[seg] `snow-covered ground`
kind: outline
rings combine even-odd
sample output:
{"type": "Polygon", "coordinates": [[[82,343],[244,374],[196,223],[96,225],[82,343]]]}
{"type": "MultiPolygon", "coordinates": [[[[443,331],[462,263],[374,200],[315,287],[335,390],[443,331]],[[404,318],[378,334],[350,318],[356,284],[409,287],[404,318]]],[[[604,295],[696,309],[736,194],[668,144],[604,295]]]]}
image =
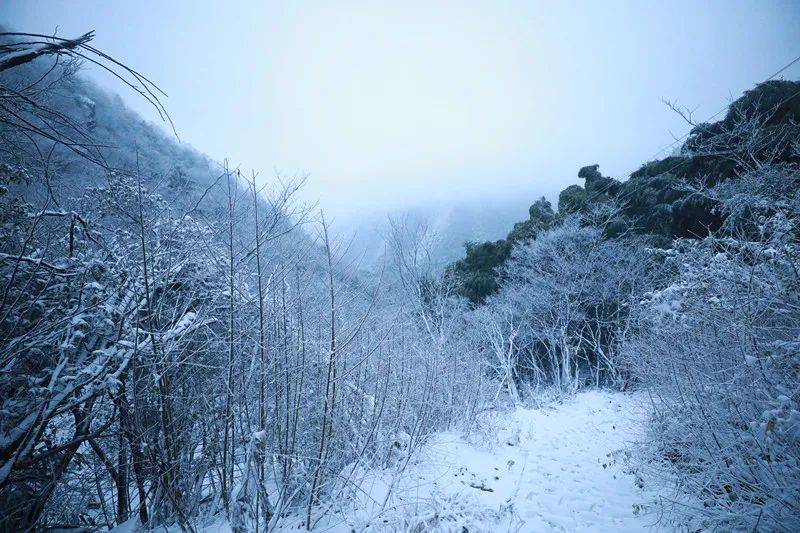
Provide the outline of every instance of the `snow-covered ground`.
{"type": "MultiPolygon", "coordinates": [[[[550,408],[533,409],[521,408],[505,413],[484,413],[469,436],[448,432],[435,435],[413,457],[399,476],[393,468],[363,472],[358,476],[359,496],[350,498],[317,522],[314,531],[344,532],[364,531],[523,532],[575,531],[616,532],[664,531],[671,529],[658,521],[656,484],[631,474],[625,466],[627,449],[643,435],[647,413],[646,404],[639,396],[607,391],[589,390],[550,408]]],[[[278,531],[304,531],[304,516],[284,518],[278,531]]],[[[218,523],[205,530],[209,533],[230,531],[226,524],[218,523]]]]}
{"type": "Polygon", "coordinates": [[[605,391],[584,391],[554,408],[532,409],[520,408],[508,413],[482,416],[478,430],[468,437],[453,433],[442,433],[429,440],[399,479],[385,471],[367,473],[360,484],[363,496],[319,524],[320,531],[517,531],[522,532],[555,531],[637,532],[669,529],[658,523],[654,501],[657,495],[654,485],[627,472],[625,464],[626,449],[643,435],[647,404],[638,396],[605,391]],[[386,489],[393,481],[395,485],[387,501],[386,489]]]}

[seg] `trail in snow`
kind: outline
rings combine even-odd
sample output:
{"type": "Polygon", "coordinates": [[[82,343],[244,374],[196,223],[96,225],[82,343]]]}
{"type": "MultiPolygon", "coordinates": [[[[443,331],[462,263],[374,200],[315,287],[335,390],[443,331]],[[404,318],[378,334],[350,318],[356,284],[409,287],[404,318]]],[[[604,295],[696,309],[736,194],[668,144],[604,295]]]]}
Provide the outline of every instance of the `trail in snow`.
{"type": "Polygon", "coordinates": [[[368,494],[325,521],[329,531],[561,531],[632,532],[668,530],[666,526],[657,524],[655,486],[627,472],[624,459],[629,446],[643,436],[647,412],[640,397],[613,392],[592,390],[584,392],[552,409],[521,409],[491,418],[486,427],[468,439],[453,433],[438,434],[427,443],[398,480],[385,506],[386,488],[394,478],[382,471],[367,474],[359,486],[368,494]],[[486,438],[478,443],[482,432],[486,438]]]}
{"type": "MultiPolygon", "coordinates": [[[[551,408],[533,409],[520,408],[506,413],[487,413],[479,417],[477,430],[465,437],[455,433],[436,433],[412,458],[400,476],[394,468],[363,471],[353,480],[359,489],[315,524],[314,530],[327,532],[398,531],[420,533],[425,531],[470,533],[481,532],[623,532],[668,531],[672,528],[658,522],[656,500],[657,488],[652,481],[640,479],[627,471],[625,464],[627,449],[644,435],[647,410],[640,397],[616,392],[590,390],[551,408]]],[[[304,531],[304,516],[286,516],[277,527],[277,531],[304,531]]],[[[229,527],[224,521],[214,523],[202,531],[209,533],[230,533],[229,527]]]]}

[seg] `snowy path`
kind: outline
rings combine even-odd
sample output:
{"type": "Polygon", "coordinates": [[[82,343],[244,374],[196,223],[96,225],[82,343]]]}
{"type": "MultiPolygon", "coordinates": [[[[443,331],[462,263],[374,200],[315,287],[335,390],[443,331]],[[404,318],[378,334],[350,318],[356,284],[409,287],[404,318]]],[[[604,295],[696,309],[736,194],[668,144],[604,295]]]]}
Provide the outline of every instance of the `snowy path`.
{"type": "MultiPolygon", "coordinates": [[[[427,531],[468,533],[485,532],[629,532],[670,531],[664,526],[657,524],[654,483],[637,479],[626,471],[624,463],[625,448],[640,438],[645,427],[646,412],[639,397],[619,393],[593,390],[580,393],[563,404],[551,409],[522,409],[481,418],[483,424],[467,439],[455,433],[440,433],[431,438],[413,458],[400,476],[392,475],[393,469],[365,471],[356,480],[358,498],[348,498],[316,524],[314,531],[344,533],[369,531],[422,533],[427,531]]],[[[304,531],[304,515],[286,516],[277,526],[276,531],[304,531]]],[[[223,521],[201,529],[205,533],[230,533],[230,527],[223,521]]]]}
{"type": "MultiPolygon", "coordinates": [[[[563,531],[633,532],[663,530],[652,525],[658,520],[653,511],[654,493],[642,489],[633,475],[626,473],[623,460],[624,448],[638,438],[644,426],[644,412],[637,397],[604,391],[586,391],[552,410],[519,409],[496,420],[497,427],[484,429],[488,442],[480,444],[451,433],[439,434],[427,444],[396,485],[388,505],[379,513],[363,501],[328,523],[331,531],[518,531],[522,532],[563,531]]],[[[362,481],[361,487],[371,495],[371,502],[382,502],[388,480],[382,472],[362,481]]]]}
{"type": "Polygon", "coordinates": [[[644,414],[635,397],[604,392],[592,391],[580,394],[573,400],[553,410],[517,410],[510,419],[510,426],[501,432],[505,445],[490,451],[482,451],[457,440],[435,446],[432,451],[439,454],[443,461],[462,466],[453,478],[466,487],[482,486],[493,491],[474,495],[477,503],[496,509],[513,505],[512,517],[500,517],[507,530],[535,531],[644,531],[656,520],[647,511],[652,496],[640,489],[635,478],[625,472],[623,457],[625,447],[637,438],[643,427],[644,414]]]}

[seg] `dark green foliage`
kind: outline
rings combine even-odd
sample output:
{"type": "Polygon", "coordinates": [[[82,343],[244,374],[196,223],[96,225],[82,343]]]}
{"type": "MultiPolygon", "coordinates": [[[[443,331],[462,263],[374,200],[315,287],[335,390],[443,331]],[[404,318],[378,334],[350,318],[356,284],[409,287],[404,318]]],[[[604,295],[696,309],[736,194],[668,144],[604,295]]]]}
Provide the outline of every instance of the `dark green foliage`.
{"type": "Polygon", "coordinates": [[[723,220],[716,210],[716,202],[696,193],[691,193],[673,202],[671,209],[672,220],[671,235],[674,237],[699,238],[705,237],[722,226],[723,220]]]}
{"type": "Polygon", "coordinates": [[[595,180],[604,178],[599,171],[599,165],[597,164],[582,167],[578,173],[578,177],[587,181],[587,187],[589,183],[595,180]]]}
{"type": "Polygon", "coordinates": [[[736,166],[734,162],[720,157],[679,155],[667,157],[661,160],[652,161],[645,164],[638,170],[632,173],[629,181],[641,178],[655,177],[660,175],[669,174],[685,181],[693,181],[710,185],[722,180],[735,176],[736,166]]]}
{"type": "Polygon", "coordinates": [[[668,236],[672,225],[671,212],[671,204],[680,198],[684,193],[678,189],[682,181],[670,174],[660,174],[653,176],[647,176],[629,180],[623,184],[621,195],[624,200],[622,204],[622,211],[629,218],[634,221],[634,227],[637,232],[668,236]]]}
{"type": "Polygon", "coordinates": [[[649,178],[669,174],[674,176],[685,175],[688,166],[691,158],[683,156],[671,156],[660,160],[651,161],[644,164],[630,175],[631,180],[643,178],[649,178]]]}
{"type": "Polygon", "coordinates": [[[546,198],[542,196],[529,208],[529,220],[538,222],[542,224],[542,227],[546,227],[553,223],[554,218],[554,214],[551,203],[546,198]]]}
{"type": "Polygon", "coordinates": [[[448,269],[448,275],[453,277],[457,282],[460,294],[467,298],[473,303],[482,303],[486,297],[498,289],[500,280],[496,269],[503,264],[509,256],[512,248],[515,243],[533,239],[542,231],[552,227],[556,218],[550,202],[546,198],[542,197],[529,207],[529,220],[517,223],[505,239],[478,244],[469,242],[465,243],[465,257],[452,265],[448,269]]]}
{"type": "MultiPolygon", "coordinates": [[[[740,116],[758,116],[765,117],[764,126],[769,127],[800,122],[800,82],[785,80],[772,80],[758,85],[754,88],[745,92],[741,97],[731,104],[723,121],[715,124],[718,128],[733,127],[740,116]]],[[[691,147],[691,141],[687,141],[687,147],[691,147]]]]}
{"type": "Polygon", "coordinates": [[[516,223],[512,231],[508,234],[507,239],[513,243],[533,239],[542,231],[552,227],[555,219],[555,214],[549,201],[542,197],[529,207],[529,219],[522,222],[516,223]]]}
{"type": "Polygon", "coordinates": [[[584,211],[588,204],[588,197],[585,189],[578,185],[571,185],[560,193],[559,197],[558,206],[559,214],[564,216],[584,211]]]}
{"type": "Polygon", "coordinates": [[[595,164],[581,168],[578,173],[579,178],[585,179],[585,187],[588,201],[594,203],[609,201],[619,193],[622,183],[612,178],[603,176],[599,171],[599,165],[595,164]]]}
{"type": "Polygon", "coordinates": [[[694,127],[678,154],[646,163],[623,182],[602,175],[597,164],[581,167],[577,176],[585,181],[585,186],[571,185],[559,194],[558,215],[554,216],[550,205],[543,197],[531,207],[529,220],[517,223],[506,239],[490,243],[467,245],[465,258],[450,267],[449,272],[456,277],[462,295],[478,304],[498,287],[496,269],[504,264],[514,243],[536,238],[541,231],[559,224],[569,215],[581,215],[584,225],[601,225],[605,238],[616,238],[629,230],[647,236],[651,244],[668,247],[673,238],[701,238],[723,227],[724,218],[714,201],[694,190],[736,178],[756,160],[778,163],[800,164],[800,157],[793,146],[800,138],[800,81],[773,80],[756,86],[731,104],[723,120],[710,124],[700,124],[694,127]],[[602,215],[604,206],[616,207],[619,211],[610,218],[602,215]]]}
{"type": "Polygon", "coordinates": [[[782,163],[799,163],[797,155],[792,153],[791,145],[800,135],[800,82],[779,80],[774,80],[759,85],[732,103],[724,119],[712,124],[702,123],[693,128],[681,150],[681,154],[654,161],[648,162],[630,176],[631,180],[668,173],[680,179],[710,186],[736,176],[745,169],[744,165],[750,157],[747,152],[752,151],[754,156],[762,160],[768,159],[782,163]]]}
{"type": "Polygon", "coordinates": [[[609,202],[619,194],[622,185],[619,181],[602,175],[599,170],[599,165],[595,164],[583,167],[578,171],[578,177],[585,180],[585,187],[574,185],[569,186],[559,194],[559,214],[562,218],[575,213],[585,213],[590,206],[594,204],[609,202]]]}
{"type": "Polygon", "coordinates": [[[604,237],[609,238],[613,238],[618,237],[624,233],[629,229],[629,224],[621,217],[615,217],[606,223],[603,229],[603,233],[604,237]]]}
{"type": "Polygon", "coordinates": [[[498,277],[495,269],[504,263],[509,256],[512,245],[509,240],[498,240],[494,242],[474,243],[465,243],[465,257],[452,265],[448,269],[448,275],[452,275],[457,280],[460,293],[474,303],[482,303],[488,295],[496,291],[499,285],[498,277]]]}

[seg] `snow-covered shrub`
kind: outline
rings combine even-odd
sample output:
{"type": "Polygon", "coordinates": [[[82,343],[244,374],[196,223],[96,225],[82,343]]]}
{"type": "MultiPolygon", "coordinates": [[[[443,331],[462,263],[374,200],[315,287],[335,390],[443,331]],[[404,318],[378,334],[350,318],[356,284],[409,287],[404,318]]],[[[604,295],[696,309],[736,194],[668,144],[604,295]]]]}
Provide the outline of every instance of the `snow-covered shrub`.
{"type": "Polygon", "coordinates": [[[505,280],[497,294],[490,297],[484,307],[475,311],[474,318],[483,334],[486,359],[515,402],[520,398],[519,389],[523,382],[534,391],[551,386],[570,392],[585,384],[598,385],[605,384],[624,385],[627,375],[618,360],[618,351],[630,328],[629,313],[631,301],[649,284],[650,262],[636,241],[622,239],[606,240],[601,229],[581,226],[579,219],[572,219],[557,228],[542,232],[536,240],[519,245],[514,249],[504,272],[505,280]]]}
{"type": "Polygon", "coordinates": [[[469,430],[464,433],[464,439],[471,444],[479,448],[488,449],[494,448],[497,444],[498,436],[506,424],[505,416],[507,416],[507,412],[501,411],[494,409],[489,409],[476,415],[473,423],[470,425],[469,430]]]}
{"type": "Polygon", "coordinates": [[[455,496],[433,493],[429,499],[418,501],[411,505],[400,507],[384,513],[376,523],[386,526],[386,530],[408,533],[421,533],[429,531],[490,531],[500,523],[506,523],[510,528],[522,526],[522,521],[516,516],[512,503],[495,510],[479,505],[467,494],[455,496]]]}
{"type": "Polygon", "coordinates": [[[661,289],[648,293],[637,309],[638,335],[627,345],[628,357],[637,377],[653,395],[657,410],[652,434],[658,447],[659,460],[671,463],[682,490],[699,501],[695,510],[677,504],[674,510],[685,512],[713,527],[725,529],[792,531],[800,525],[800,308],[800,212],[798,208],[798,170],[768,167],[710,191],[728,216],[723,233],[698,241],[678,241],[672,250],[659,252],[673,274],[661,289]]]}

